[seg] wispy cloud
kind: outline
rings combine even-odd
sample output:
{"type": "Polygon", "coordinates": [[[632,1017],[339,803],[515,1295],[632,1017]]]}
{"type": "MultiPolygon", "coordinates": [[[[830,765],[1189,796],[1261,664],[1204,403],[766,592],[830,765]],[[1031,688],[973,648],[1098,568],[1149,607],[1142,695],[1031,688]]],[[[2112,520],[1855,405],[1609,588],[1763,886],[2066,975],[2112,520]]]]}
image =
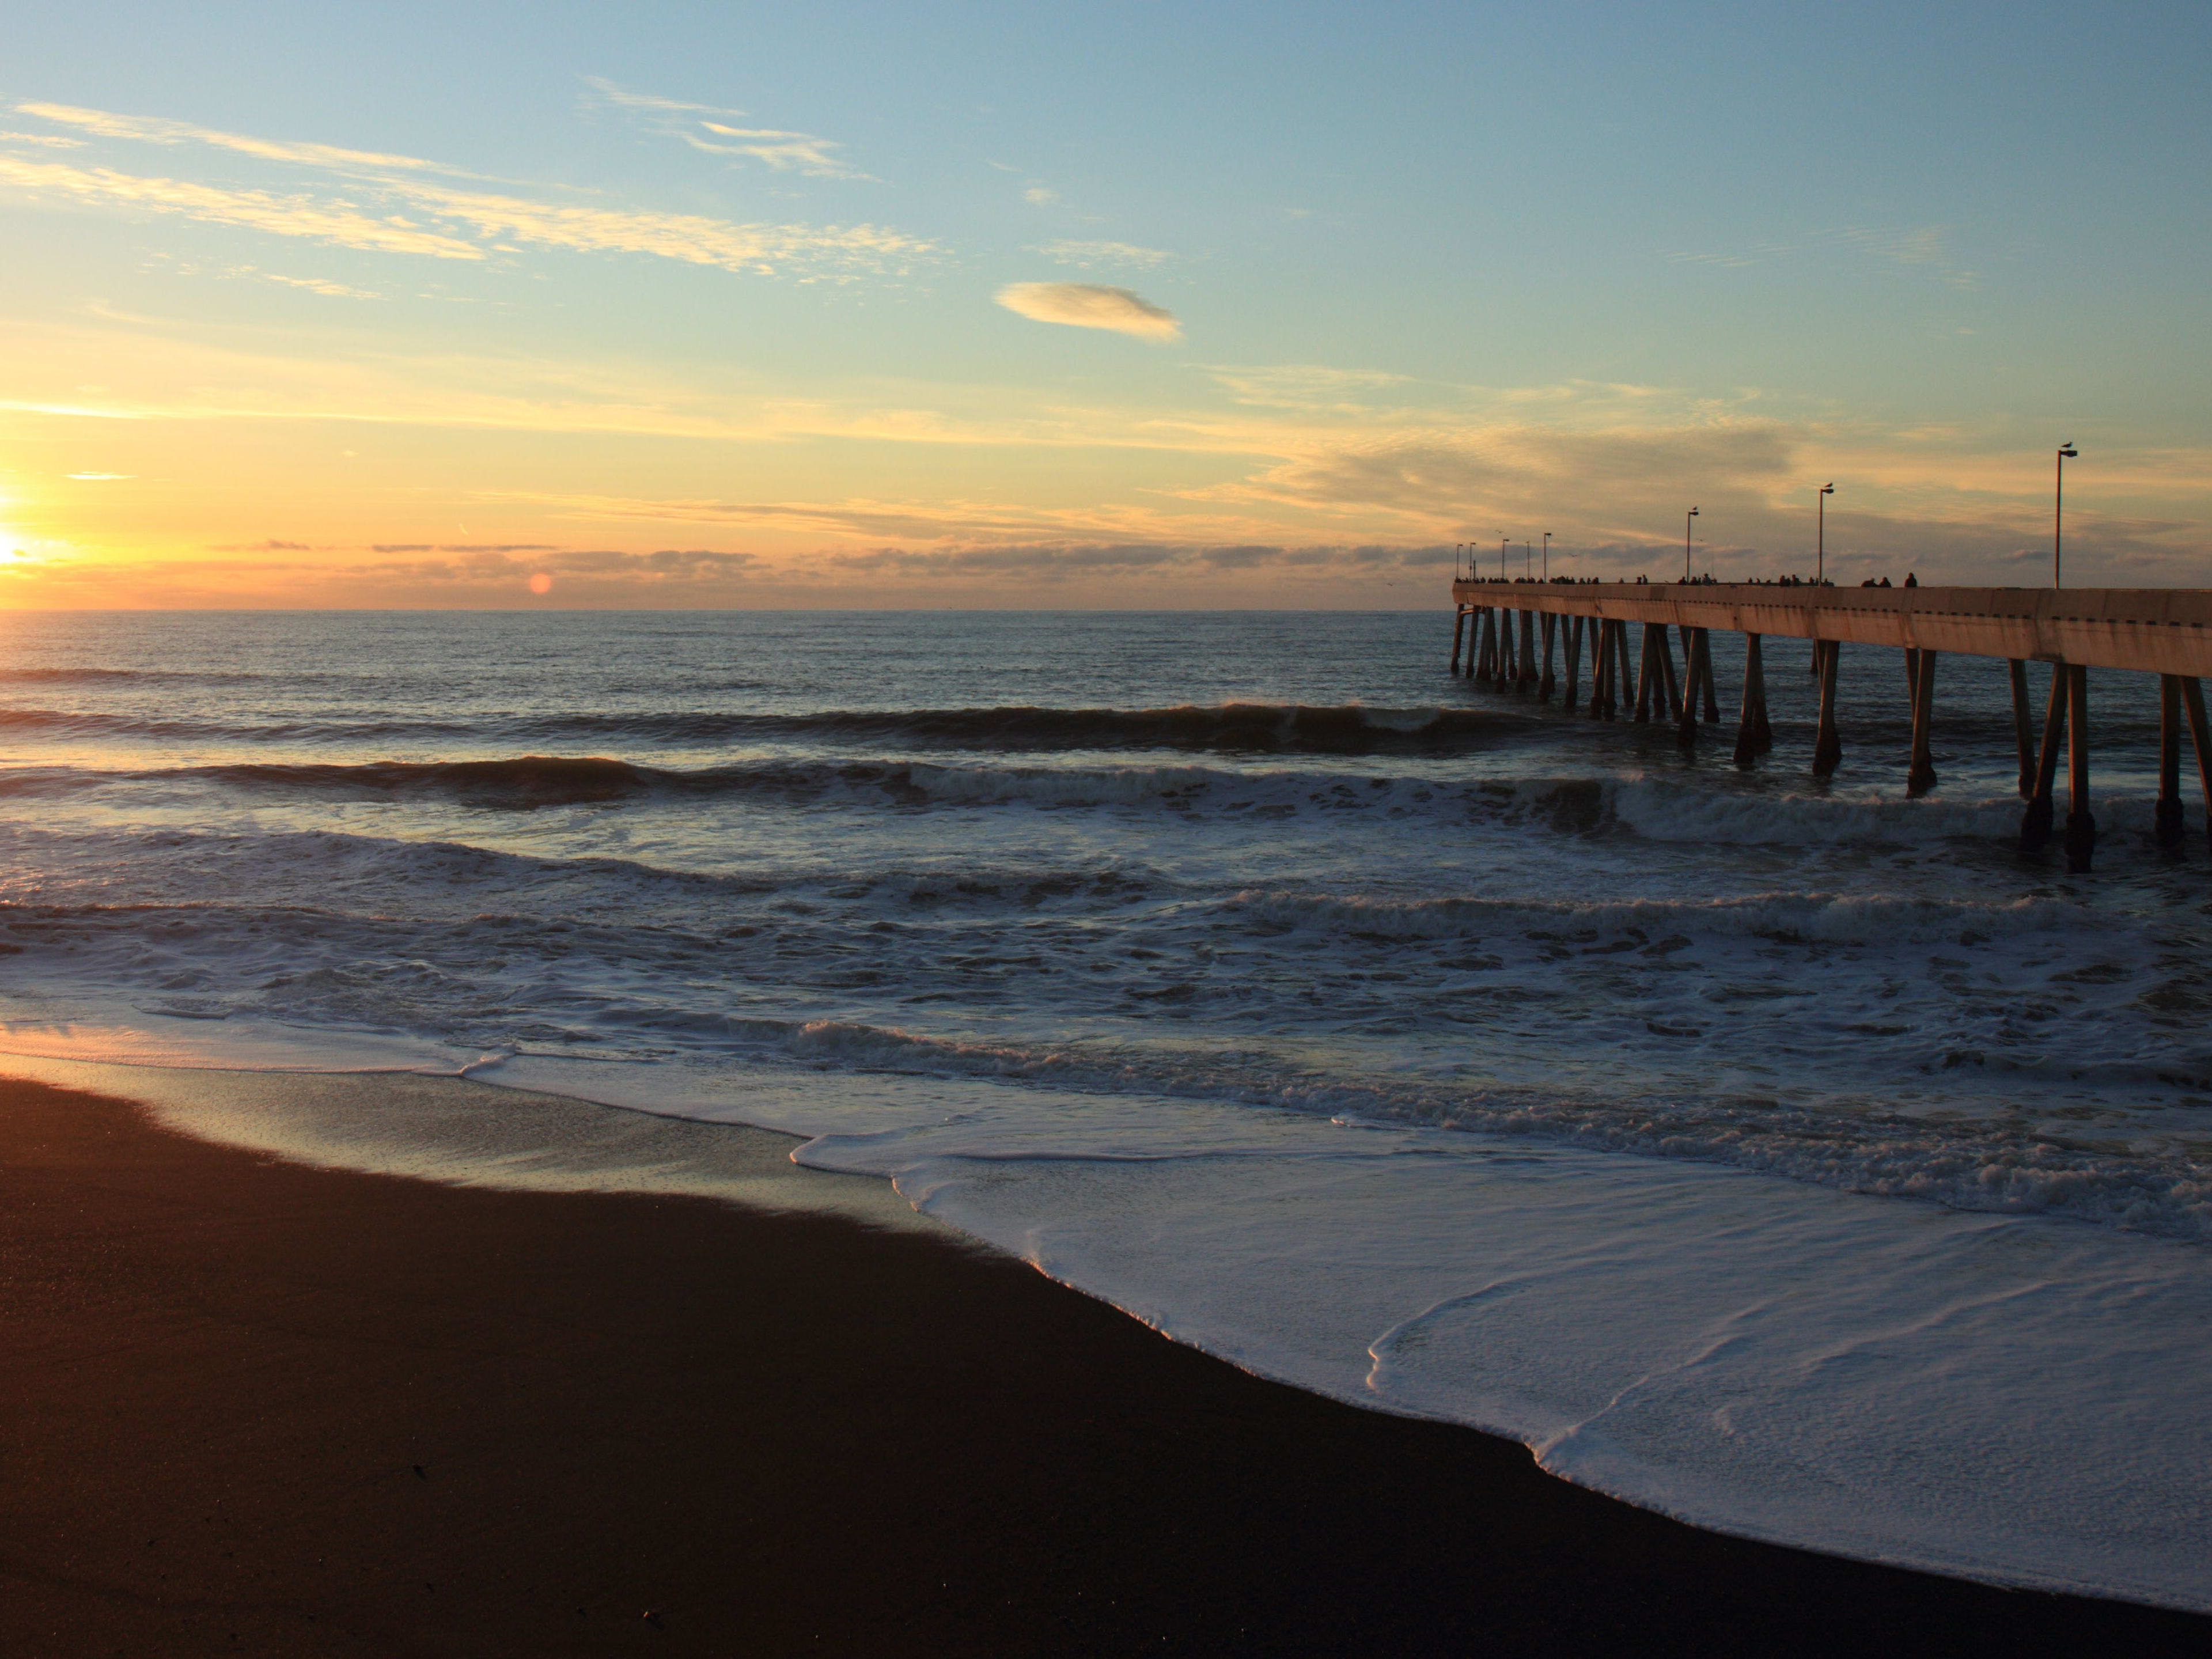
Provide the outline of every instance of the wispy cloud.
{"type": "Polygon", "coordinates": [[[1060,264],[1086,269],[1116,265],[1146,269],[1157,267],[1176,257],[1169,252],[1115,240],[1060,240],[1040,245],[1035,251],[1060,264]]]}
{"type": "Polygon", "coordinates": [[[248,265],[230,268],[224,274],[228,276],[253,278],[318,294],[327,297],[376,300],[383,298],[380,295],[330,279],[296,276],[264,270],[248,265]]]}
{"type": "Polygon", "coordinates": [[[86,204],[132,208],[359,249],[459,260],[483,260],[487,253],[471,242],[408,222],[374,217],[341,200],[221,186],[61,163],[35,162],[0,154],[0,184],[44,194],[57,193],[86,204]]]}
{"type": "Polygon", "coordinates": [[[1121,332],[1155,343],[1170,343],[1182,338],[1180,325],[1172,313],[1126,289],[1090,284],[1023,282],[1005,287],[996,296],[998,304],[1031,320],[1121,332]]]}
{"type": "Polygon", "coordinates": [[[1662,255],[1669,263],[1743,268],[1802,255],[1854,252],[1896,266],[1924,268],[1949,286],[1967,291],[1978,287],[1978,273],[1960,264],[1950,254],[1948,227],[1937,225],[1906,228],[1860,226],[1835,227],[1811,231],[1793,240],[1753,243],[1722,250],[1668,250],[1662,255]]]}
{"type": "Polygon", "coordinates": [[[128,481],[136,476],[114,472],[90,471],[70,473],[67,477],[72,481],[91,482],[128,481]]]}
{"type": "Polygon", "coordinates": [[[29,102],[15,106],[18,112],[102,137],[173,146],[191,143],[223,149],[263,159],[337,171],[370,173],[421,173],[478,179],[482,175],[420,158],[316,143],[260,138],[164,118],[137,117],[59,104],[29,102]]]}
{"type": "Polygon", "coordinates": [[[1044,206],[1056,204],[1060,199],[1057,191],[1043,185],[1032,185],[1024,191],[1024,199],[1034,205],[1044,206]]]}
{"type": "Polygon", "coordinates": [[[794,171],[813,177],[872,181],[871,176],[836,154],[843,146],[838,142],[801,131],[732,124],[748,119],[745,112],[632,92],[601,77],[586,77],[590,102],[634,112],[653,131],[675,138],[702,153],[754,160],[776,171],[794,171]]]}
{"type": "Polygon", "coordinates": [[[520,245],[584,253],[635,253],[740,273],[773,276],[793,271],[831,277],[900,269],[937,255],[934,243],[880,226],[738,223],[699,215],[605,207],[462,186],[449,180],[476,177],[416,158],[315,145],[262,141],[188,125],[52,106],[25,105],[21,112],[70,120],[101,136],[169,144],[198,143],[278,161],[338,171],[345,176],[344,192],[287,192],[151,176],[0,155],[0,184],[100,205],[131,208],[357,249],[477,262],[520,245]]]}

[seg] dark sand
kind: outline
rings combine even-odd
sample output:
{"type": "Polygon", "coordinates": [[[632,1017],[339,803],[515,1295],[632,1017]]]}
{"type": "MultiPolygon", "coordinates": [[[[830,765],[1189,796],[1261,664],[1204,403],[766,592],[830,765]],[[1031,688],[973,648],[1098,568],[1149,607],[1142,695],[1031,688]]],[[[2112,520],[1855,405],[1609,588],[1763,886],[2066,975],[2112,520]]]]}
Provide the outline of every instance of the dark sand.
{"type": "Polygon", "coordinates": [[[1967,1585],[1712,1536],[1578,1491],[1539,1474],[1523,1449],[1468,1431],[1365,1413],[1261,1381],[1184,1348],[1014,1262],[832,1219],[760,1216],[707,1200],[495,1192],[296,1167],[167,1132],[130,1105],[27,1083],[0,1088],[0,1650],[8,1654],[1536,1652],[2212,1652],[2212,1620],[1967,1585]]]}

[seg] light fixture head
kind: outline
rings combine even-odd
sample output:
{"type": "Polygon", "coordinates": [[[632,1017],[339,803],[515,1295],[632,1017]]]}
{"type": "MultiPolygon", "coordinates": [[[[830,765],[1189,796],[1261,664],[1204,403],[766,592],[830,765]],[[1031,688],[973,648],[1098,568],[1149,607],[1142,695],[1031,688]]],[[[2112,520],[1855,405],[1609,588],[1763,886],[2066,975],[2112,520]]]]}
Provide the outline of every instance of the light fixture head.
{"type": "Polygon", "coordinates": [[[2057,452],[2059,455],[2068,458],[2077,458],[2079,452],[2070,441],[2069,442],[2062,446],[2057,452]]]}
{"type": "Polygon", "coordinates": [[[1824,495],[1827,494],[1834,493],[1834,485],[1831,483],[1821,487],[1819,493],[1824,495]]]}

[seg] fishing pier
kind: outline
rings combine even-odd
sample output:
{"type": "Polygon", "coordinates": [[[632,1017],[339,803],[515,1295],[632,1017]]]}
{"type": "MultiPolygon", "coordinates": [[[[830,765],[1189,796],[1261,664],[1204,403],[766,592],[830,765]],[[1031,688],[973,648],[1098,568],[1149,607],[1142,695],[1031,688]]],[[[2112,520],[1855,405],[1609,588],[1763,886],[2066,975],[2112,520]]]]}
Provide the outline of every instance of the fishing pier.
{"type": "Polygon", "coordinates": [[[1683,748],[1695,749],[1701,727],[1721,719],[1709,636],[1715,629],[1743,634],[1746,649],[1733,761],[1747,769],[1771,748],[1761,640],[1774,635],[1811,641],[1819,698],[1812,775],[1827,778],[1841,762],[1836,702],[1838,656],[1844,644],[1901,650],[1911,732],[1906,793],[1918,797],[1936,783],[1931,753],[1937,660],[1946,653],[2008,660],[2024,810],[2021,842],[2030,851],[2046,846],[2054,831],[2054,785],[2062,750],[2068,763],[2069,809],[2063,833],[2069,869],[2089,870],[2097,834],[2090,807],[2090,728],[2086,669],[2124,669],[2158,674],[2160,716],[2155,836],[2160,846],[2178,848],[2185,838],[2179,784],[2185,716],[2212,833],[2212,747],[2201,681],[2212,674],[2212,590],[2116,588],[1839,587],[1787,582],[1620,583],[1457,580],[1451,669],[1485,686],[1582,706],[1582,665],[1589,659],[1588,714],[1672,722],[1683,748]],[[2027,663],[2051,665],[2050,691],[2039,725],[2031,703],[2027,663]],[[1670,635],[1679,634],[1683,658],[1679,676],[1670,635]]]}

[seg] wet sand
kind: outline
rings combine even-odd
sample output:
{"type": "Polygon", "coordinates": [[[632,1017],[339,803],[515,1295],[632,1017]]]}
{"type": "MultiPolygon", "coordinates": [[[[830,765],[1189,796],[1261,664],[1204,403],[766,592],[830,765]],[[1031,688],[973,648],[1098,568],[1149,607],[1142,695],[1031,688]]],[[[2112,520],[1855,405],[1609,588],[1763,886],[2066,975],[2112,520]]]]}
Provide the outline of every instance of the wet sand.
{"type": "Polygon", "coordinates": [[[2097,1646],[2141,1655],[2212,1650],[2212,1619],[1991,1589],[1717,1537],[1583,1492],[1540,1474],[1522,1448],[1466,1431],[1369,1413],[1261,1381],[1183,1347],[1012,1261],[830,1217],[768,1215],[706,1199],[495,1191],[305,1167],[184,1137],[124,1103],[28,1082],[0,1082],[0,1647],[7,1654],[1188,1653],[2045,1652],[2097,1646]]]}

